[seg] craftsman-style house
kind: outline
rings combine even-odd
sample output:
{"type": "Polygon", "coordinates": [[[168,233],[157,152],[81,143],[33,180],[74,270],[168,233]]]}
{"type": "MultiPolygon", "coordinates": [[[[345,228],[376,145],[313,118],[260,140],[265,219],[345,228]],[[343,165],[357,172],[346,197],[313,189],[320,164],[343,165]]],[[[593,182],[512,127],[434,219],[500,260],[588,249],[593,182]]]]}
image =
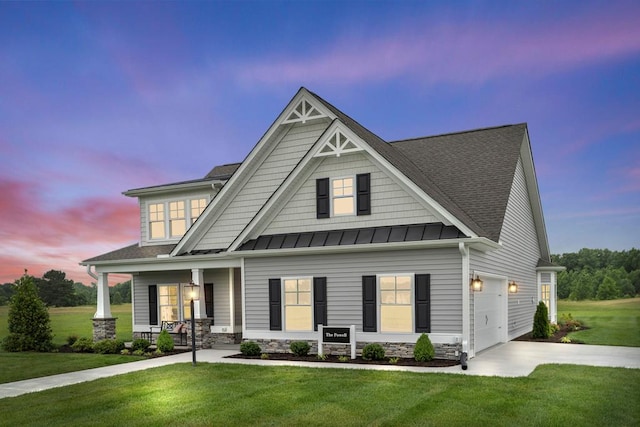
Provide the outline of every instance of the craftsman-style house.
{"type": "Polygon", "coordinates": [[[530,331],[537,302],[545,301],[553,321],[556,315],[556,267],[552,264],[526,123],[391,142],[386,142],[315,94],[302,87],[242,163],[214,167],[203,179],[130,190],[123,194],[140,200],[140,243],[83,261],[98,283],[98,306],[94,321],[94,338],[113,336],[116,321],[110,315],[108,273],[132,274],[133,326],[134,336],[150,336],[165,322],[187,322],[191,316],[188,284],[197,284],[200,292],[194,311],[197,346],[208,347],[221,342],[257,341],[267,351],[286,351],[291,341],[304,339],[317,346],[319,325],[334,327],[355,326],[355,340],[359,349],[371,342],[381,343],[390,355],[406,356],[422,333],[428,333],[439,357],[458,358],[463,352],[472,357],[477,352],[530,331]]]}

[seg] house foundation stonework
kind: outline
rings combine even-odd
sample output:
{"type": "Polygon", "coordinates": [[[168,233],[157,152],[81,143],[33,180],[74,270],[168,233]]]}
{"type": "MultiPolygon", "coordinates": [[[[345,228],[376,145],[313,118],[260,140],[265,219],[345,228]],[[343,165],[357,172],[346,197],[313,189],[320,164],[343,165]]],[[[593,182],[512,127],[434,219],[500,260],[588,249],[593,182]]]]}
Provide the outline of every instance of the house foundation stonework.
{"type": "MultiPolygon", "coordinates": [[[[385,357],[414,358],[413,352],[415,347],[415,343],[400,343],[378,342],[385,350],[385,357]]],[[[244,341],[253,341],[260,345],[263,353],[290,353],[290,347],[291,343],[299,340],[276,340],[257,339],[244,341]]],[[[434,343],[435,359],[455,360],[459,360],[462,349],[461,344],[446,344],[434,343]]],[[[323,348],[323,354],[330,355],[343,355],[350,356],[351,352],[349,344],[324,343],[323,348]]],[[[318,341],[307,341],[311,347],[309,354],[318,354],[318,341]]],[[[363,348],[370,342],[356,342],[356,355],[361,356],[363,348]]]]}
{"type": "Polygon", "coordinates": [[[109,318],[101,319],[95,318],[92,319],[93,329],[93,338],[94,342],[106,339],[116,339],[116,322],[117,318],[109,318]]]}

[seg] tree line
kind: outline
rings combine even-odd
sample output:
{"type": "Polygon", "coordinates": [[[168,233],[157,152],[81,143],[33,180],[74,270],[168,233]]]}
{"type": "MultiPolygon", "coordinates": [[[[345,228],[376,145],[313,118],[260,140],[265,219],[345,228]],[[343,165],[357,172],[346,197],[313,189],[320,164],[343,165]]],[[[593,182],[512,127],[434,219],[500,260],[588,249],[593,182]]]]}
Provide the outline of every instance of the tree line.
{"type": "MultiPolygon", "coordinates": [[[[65,272],[58,270],[48,270],[41,278],[29,276],[34,283],[37,290],[38,295],[47,306],[54,307],[65,307],[85,305],[95,305],[97,300],[97,288],[95,284],[87,286],[80,282],[76,282],[67,278],[65,272]]],[[[131,302],[131,280],[114,285],[114,286],[109,288],[111,303],[115,305],[131,302]]],[[[8,305],[11,298],[15,293],[19,278],[15,283],[7,283],[0,285],[0,306],[4,305],[8,305]]]]}
{"type": "Polygon", "coordinates": [[[564,253],[560,255],[551,255],[554,262],[567,268],[567,270],[558,274],[557,290],[558,298],[576,300],[594,299],[599,300],[604,300],[635,296],[640,294],[640,250],[633,248],[627,251],[613,251],[606,249],[590,249],[584,248],[575,253],[564,253]]]}

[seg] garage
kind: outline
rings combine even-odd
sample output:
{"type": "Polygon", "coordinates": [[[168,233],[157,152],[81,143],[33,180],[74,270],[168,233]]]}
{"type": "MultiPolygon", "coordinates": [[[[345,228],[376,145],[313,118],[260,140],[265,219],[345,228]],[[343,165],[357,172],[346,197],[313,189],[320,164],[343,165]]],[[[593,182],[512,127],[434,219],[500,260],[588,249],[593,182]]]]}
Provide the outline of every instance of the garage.
{"type": "Polygon", "coordinates": [[[502,279],[482,277],[483,283],[483,290],[479,292],[474,292],[474,341],[475,353],[504,341],[505,320],[504,311],[505,292],[503,288],[504,281],[502,279]]]}

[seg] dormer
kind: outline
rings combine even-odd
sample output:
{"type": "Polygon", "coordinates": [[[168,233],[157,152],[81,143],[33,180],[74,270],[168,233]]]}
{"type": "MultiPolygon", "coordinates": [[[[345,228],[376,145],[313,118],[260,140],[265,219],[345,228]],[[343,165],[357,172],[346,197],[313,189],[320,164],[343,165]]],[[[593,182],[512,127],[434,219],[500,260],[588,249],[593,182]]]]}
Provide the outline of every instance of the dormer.
{"type": "Polygon", "coordinates": [[[240,164],[229,164],[214,167],[204,178],[200,179],[129,190],[123,193],[125,196],[138,198],[140,210],[141,237],[139,246],[144,246],[177,243],[200,216],[208,204],[220,190],[240,164]]]}

